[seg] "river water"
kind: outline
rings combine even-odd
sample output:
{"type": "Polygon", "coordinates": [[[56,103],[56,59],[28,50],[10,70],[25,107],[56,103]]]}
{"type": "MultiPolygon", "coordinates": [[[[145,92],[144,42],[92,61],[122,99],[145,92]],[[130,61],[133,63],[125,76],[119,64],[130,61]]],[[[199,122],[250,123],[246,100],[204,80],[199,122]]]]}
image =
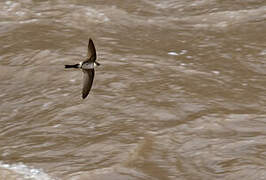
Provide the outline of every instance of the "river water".
{"type": "Polygon", "coordinates": [[[45,0],[28,0],[6,1],[1,0],[0,5],[0,179],[7,180],[130,180],[158,180],[241,179],[266,179],[266,1],[262,0],[223,0],[151,0],[123,1],[45,0]],[[97,67],[92,90],[85,100],[81,99],[82,75],[81,70],[65,70],[63,65],[77,63],[86,57],[88,38],[93,39],[101,66],[97,67]]]}

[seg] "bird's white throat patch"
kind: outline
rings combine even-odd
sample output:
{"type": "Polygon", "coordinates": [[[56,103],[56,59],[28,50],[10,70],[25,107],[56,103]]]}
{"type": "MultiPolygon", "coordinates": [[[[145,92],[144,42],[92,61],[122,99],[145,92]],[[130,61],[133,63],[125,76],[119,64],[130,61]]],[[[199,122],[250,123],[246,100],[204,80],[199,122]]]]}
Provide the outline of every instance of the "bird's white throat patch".
{"type": "Polygon", "coordinates": [[[83,67],[82,66],[82,63],[84,62],[80,62],[79,64],[79,68],[83,67]]]}

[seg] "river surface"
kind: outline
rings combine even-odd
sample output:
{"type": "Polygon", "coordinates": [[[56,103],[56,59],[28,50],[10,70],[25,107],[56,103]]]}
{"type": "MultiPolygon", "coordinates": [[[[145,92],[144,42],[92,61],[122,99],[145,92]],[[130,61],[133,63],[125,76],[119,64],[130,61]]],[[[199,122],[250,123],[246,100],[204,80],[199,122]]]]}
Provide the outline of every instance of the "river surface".
{"type": "Polygon", "coordinates": [[[27,0],[5,1],[1,0],[0,5],[0,180],[180,180],[245,179],[252,180],[266,179],[266,0],[261,0],[196,0],[138,0],[134,1],[84,0],[27,0]],[[88,38],[93,39],[101,66],[97,67],[92,90],[86,99],[81,99],[82,79],[82,71],[65,69],[64,64],[74,64],[86,58],[88,38]]]}

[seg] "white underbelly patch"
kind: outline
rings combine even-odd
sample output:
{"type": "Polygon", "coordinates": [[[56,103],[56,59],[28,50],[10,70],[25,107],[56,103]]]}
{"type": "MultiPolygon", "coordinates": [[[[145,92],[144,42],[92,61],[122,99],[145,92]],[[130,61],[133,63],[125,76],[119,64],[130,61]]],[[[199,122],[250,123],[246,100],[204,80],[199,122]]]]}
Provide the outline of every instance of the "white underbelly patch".
{"type": "Polygon", "coordinates": [[[93,69],[94,67],[94,63],[92,62],[88,63],[83,63],[82,68],[83,69],[93,69]]]}

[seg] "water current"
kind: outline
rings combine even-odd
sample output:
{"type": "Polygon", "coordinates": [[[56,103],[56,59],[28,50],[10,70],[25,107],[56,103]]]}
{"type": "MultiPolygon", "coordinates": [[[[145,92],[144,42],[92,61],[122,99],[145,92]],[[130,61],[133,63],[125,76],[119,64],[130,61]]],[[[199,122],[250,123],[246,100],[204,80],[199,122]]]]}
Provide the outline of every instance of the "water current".
{"type": "Polygon", "coordinates": [[[196,0],[138,0],[134,1],[80,0],[21,0],[7,1],[1,0],[0,5],[0,180],[171,180],[246,179],[250,180],[266,179],[266,0],[261,0],[196,0]],[[81,99],[82,83],[82,71],[65,69],[64,64],[74,64],[84,60],[87,53],[87,45],[89,38],[93,39],[97,52],[97,59],[101,66],[97,67],[91,92],[85,100],[81,99]]]}

